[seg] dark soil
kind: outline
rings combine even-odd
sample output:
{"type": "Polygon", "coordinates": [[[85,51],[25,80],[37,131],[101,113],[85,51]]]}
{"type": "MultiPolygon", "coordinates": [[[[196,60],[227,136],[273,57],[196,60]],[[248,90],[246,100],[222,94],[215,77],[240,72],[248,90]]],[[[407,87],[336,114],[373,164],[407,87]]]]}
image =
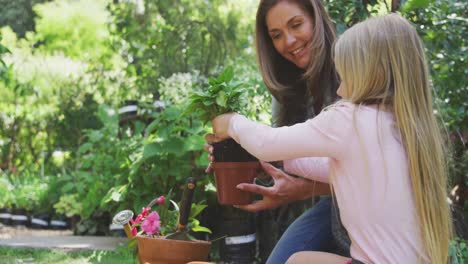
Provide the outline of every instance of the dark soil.
{"type": "Polygon", "coordinates": [[[244,162],[257,161],[259,160],[244,149],[234,139],[228,139],[223,141],[213,144],[214,149],[213,153],[216,162],[244,162]]]}

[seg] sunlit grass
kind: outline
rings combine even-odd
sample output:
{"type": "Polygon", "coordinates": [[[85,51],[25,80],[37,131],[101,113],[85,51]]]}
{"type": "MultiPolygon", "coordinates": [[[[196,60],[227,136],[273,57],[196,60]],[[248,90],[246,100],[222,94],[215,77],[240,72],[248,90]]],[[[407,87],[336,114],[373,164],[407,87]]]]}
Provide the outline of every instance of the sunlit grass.
{"type": "Polygon", "coordinates": [[[71,251],[56,249],[51,250],[47,249],[14,248],[4,247],[0,247],[1,264],[10,264],[27,263],[34,264],[52,264],[50,263],[59,264],[88,264],[92,263],[109,264],[133,264],[138,262],[131,249],[124,247],[120,248],[115,251],[87,250],[83,251],[71,251]]]}

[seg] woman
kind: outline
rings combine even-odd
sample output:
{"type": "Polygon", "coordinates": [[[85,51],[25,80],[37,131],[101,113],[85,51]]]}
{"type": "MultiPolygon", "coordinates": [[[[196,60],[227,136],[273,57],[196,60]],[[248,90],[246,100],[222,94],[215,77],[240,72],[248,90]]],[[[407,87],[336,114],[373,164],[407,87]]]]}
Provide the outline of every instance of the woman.
{"type": "MultiPolygon", "coordinates": [[[[331,51],[335,35],[331,21],[322,4],[319,0],[298,0],[294,1],[278,0],[261,0],[258,8],[256,20],[256,46],[259,64],[264,82],[273,96],[273,126],[280,126],[290,125],[304,121],[318,114],[323,107],[333,102],[338,86],[338,82],[333,64],[331,51]]],[[[320,251],[329,251],[333,249],[331,197],[322,198],[315,206],[307,211],[289,226],[271,253],[267,263],[285,263],[288,258],[296,252],[305,250],[320,251]]],[[[253,184],[240,184],[238,188],[263,195],[263,199],[252,204],[237,207],[252,212],[275,208],[292,202],[330,193],[329,185],[300,178],[293,178],[269,164],[262,164],[265,171],[273,177],[275,184],[271,187],[264,187],[253,184]]],[[[207,142],[213,142],[213,135],[207,135],[207,142]]],[[[211,153],[212,149],[208,144],[207,148],[211,153]]],[[[339,218],[333,214],[334,221],[339,218]]],[[[346,252],[339,252],[346,255],[346,252]]]]}

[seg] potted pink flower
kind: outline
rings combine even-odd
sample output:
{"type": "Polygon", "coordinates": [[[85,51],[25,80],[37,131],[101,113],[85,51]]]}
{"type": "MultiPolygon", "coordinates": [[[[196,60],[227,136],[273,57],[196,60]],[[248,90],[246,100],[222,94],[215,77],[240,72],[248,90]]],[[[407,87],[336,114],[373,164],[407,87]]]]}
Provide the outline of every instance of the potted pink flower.
{"type": "Polygon", "coordinates": [[[196,216],[200,214],[206,206],[201,204],[192,204],[191,199],[194,183],[192,189],[186,188],[180,206],[175,202],[162,196],[155,199],[146,206],[141,211],[135,218],[132,211],[126,210],[119,213],[114,217],[114,223],[123,225],[127,235],[131,240],[131,246],[137,244],[138,250],[138,258],[141,263],[146,263],[155,264],[164,263],[169,264],[174,263],[186,263],[192,261],[202,261],[207,260],[210,250],[211,242],[199,240],[192,237],[188,231],[212,233],[208,228],[201,226],[196,216]]]}

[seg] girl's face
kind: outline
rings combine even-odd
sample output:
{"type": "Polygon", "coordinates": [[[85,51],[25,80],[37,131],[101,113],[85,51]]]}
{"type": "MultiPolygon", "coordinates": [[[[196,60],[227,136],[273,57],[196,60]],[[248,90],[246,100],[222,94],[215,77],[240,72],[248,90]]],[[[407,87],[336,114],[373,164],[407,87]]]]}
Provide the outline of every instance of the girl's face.
{"type": "Polygon", "coordinates": [[[274,46],[278,53],[298,67],[304,69],[306,68],[310,61],[310,50],[309,46],[313,35],[313,24],[312,17],[296,3],[290,3],[286,1],[281,1],[268,11],[266,18],[266,25],[274,46]]]}

